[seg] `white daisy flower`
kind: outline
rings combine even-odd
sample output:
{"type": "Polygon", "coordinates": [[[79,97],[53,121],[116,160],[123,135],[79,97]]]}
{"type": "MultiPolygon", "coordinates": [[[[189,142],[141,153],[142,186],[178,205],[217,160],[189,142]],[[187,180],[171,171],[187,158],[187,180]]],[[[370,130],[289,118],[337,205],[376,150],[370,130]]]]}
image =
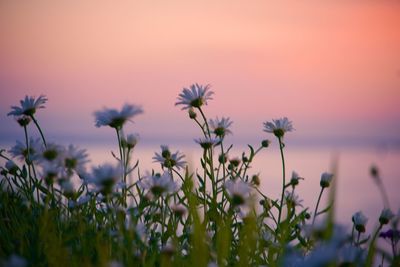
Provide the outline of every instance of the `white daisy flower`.
{"type": "Polygon", "coordinates": [[[297,172],[293,171],[292,174],[290,184],[294,187],[298,185],[299,184],[299,180],[303,180],[305,178],[300,177],[297,172]]]}
{"type": "Polygon", "coordinates": [[[234,206],[235,205],[236,206],[244,204],[249,197],[252,190],[252,187],[247,183],[239,179],[235,179],[237,180],[229,180],[225,182],[224,186],[226,190],[227,193],[231,199],[234,206]]]}
{"type": "Polygon", "coordinates": [[[232,134],[231,130],[229,128],[232,124],[233,123],[228,116],[227,118],[223,117],[220,119],[217,117],[215,120],[211,119],[209,121],[209,125],[213,133],[217,136],[222,138],[226,135],[228,134],[232,134]]]}
{"type": "Polygon", "coordinates": [[[277,119],[273,119],[273,122],[265,122],[264,125],[264,131],[269,133],[273,133],[276,137],[280,138],[283,137],[286,132],[289,132],[294,130],[292,123],[287,117],[285,117],[283,118],[277,119]]]}
{"type": "Polygon", "coordinates": [[[155,152],[155,156],[153,158],[153,162],[157,162],[161,163],[162,167],[170,168],[177,167],[178,169],[183,168],[185,167],[185,163],[186,163],[183,159],[185,156],[181,153],[178,151],[174,153],[171,154],[170,150],[169,150],[168,146],[164,145],[161,145],[161,154],[155,152]]]}
{"type": "Polygon", "coordinates": [[[178,183],[174,182],[169,172],[165,172],[161,175],[152,175],[148,173],[148,175],[138,182],[139,187],[145,190],[147,190],[151,192],[154,196],[166,195],[174,193],[178,191],[178,183]]]}
{"type": "Polygon", "coordinates": [[[97,111],[94,113],[95,117],[96,127],[107,126],[118,129],[121,129],[125,122],[132,119],[135,116],[139,114],[144,113],[143,112],[142,108],[134,105],[126,104],[122,107],[121,111],[114,109],[105,108],[101,111],[97,111]]]}
{"type": "Polygon", "coordinates": [[[183,106],[182,110],[187,109],[189,109],[193,107],[195,108],[199,108],[204,105],[207,105],[207,100],[212,100],[211,95],[212,97],[213,93],[210,89],[210,85],[203,86],[196,83],[190,86],[190,89],[186,88],[183,88],[183,90],[179,95],[178,100],[179,101],[174,104],[177,105],[183,105],[183,106]]]}
{"type": "Polygon", "coordinates": [[[70,172],[74,170],[76,171],[78,175],[82,175],[86,173],[85,165],[88,161],[89,163],[88,155],[85,149],[79,149],[75,146],[73,145],[69,145],[67,149],[63,152],[62,159],[63,166],[70,172]]]}
{"type": "Polygon", "coordinates": [[[59,180],[59,184],[62,190],[64,195],[68,198],[72,197],[75,192],[74,186],[72,182],[73,181],[71,181],[67,179],[61,179],[63,180],[59,180]]]}
{"type": "Polygon", "coordinates": [[[36,100],[33,96],[29,96],[31,97],[25,96],[25,99],[21,100],[20,101],[21,106],[20,107],[16,106],[11,107],[12,111],[11,111],[6,115],[20,116],[24,115],[28,116],[32,116],[35,114],[36,110],[41,108],[45,108],[44,104],[45,104],[48,99],[43,95],[40,95],[36,100]]]}
{"type": "Polygon", "coordinates": [[[193,140],[197,143],[204,149],[209,149],[221,142],[221,140],[220,138],[216,138],[202,137],[204,138],[200,138],[193,140]]]}
{"type": "Polygon", "coordinates": [[[42,169],[41,176],[44,180],[47,185],[49,185],[53,184],[56,179],[60,177],[60,175],[63,171],[61,166],[55,162],[52,162],[46,161],[41,164],[42,169]]]}
{"type": "Polygon", "coordinates": [[[389,221],[395,217],[395,214],[388,208],[384,208],[386,209],[383,209],[381,213],[379,218],[379,222],[383,225],[389,223],[389,221]]]}
{"type": "Polygon", "coordinates": [[[174,214],[180,217],[186,214],[187,213],[187,209],[185,205],[178,203],[180,204],[174,204],[171,206],[171,210],[175,213],[174,214]]]}
{"type": "Polygon", "coordinates": [[[302,203],[303,201],[298,195],[293,192],[285,191],[285,196],[286,204],[293,205],[293,207],[294,207],[298,206],[303,207],[302,203]]]}
{"type": "Polygon", "coordinates": [[[330,184],[333,178],[333,174],[325,172],[323,173],[322,173],[320,181],[320,186],[324,188],[329,187],[330,184]]]}
{"type": "Polygon", "coordinates": [[[16,141],[16,145],[9,150],[9,152],[12,156],[17,158],[21,160],[28,160],[32,162],[38,160],[43,150],[43,145],[40,139],[39,138],[33,139],[35,138],[30,137],[29,142],[29,152],[28,150],[25,143],[22,142],[18,140],[16,141]]]}
{"type": "Polygon", "coordinates": [[[120,167],[121,166],[114,166],[110,164],[105,164],[100,166],[96,167],[93,168],[91,177],[89,178],[89,182],[93,183],[96,187],[103,195],[107,195],[111,193],[112,192],[117,181],[121,179],[122,171],[120,167]]]}
{"type": "Polygon", "coordinates": [[[40,160],[43,161],[53,161],[60,157],[63,153],[65,148],[63,146],[53,143],[49,143],[45,149],[42,152],[40,156],[40,160]]]}
{"type": "Polygon", "coordinates": [[[368,219],[361,211],[357,211],[352,217],[352,220],[356,230],[359,232],[365,232],[365,227],[368,221],[368,219]]]}

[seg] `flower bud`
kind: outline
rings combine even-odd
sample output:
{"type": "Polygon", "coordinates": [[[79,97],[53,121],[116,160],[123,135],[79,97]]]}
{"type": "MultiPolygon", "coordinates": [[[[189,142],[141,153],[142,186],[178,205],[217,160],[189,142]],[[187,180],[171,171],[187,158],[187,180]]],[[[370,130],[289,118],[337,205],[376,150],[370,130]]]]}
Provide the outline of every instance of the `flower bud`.
{"type": "Polygon", "coordinates": [[[368,218],[360,211],[359,211],[352,216],[352,220],[356,230],[361,233],[366,231],[365,227],[368,221],[368,218]]]}
{"type": "Polygon", "coordinates": [[[255,186],[259,186],[260,184],[260,179],[258,175],[253,175],[251,181],[255,186]]]}
{"type": "Polygon", "coordinates": [[[333,177],[333,174],[332,174],[325,172],[321,175],[320,185],[322,188],[326,188],[329,187],[333,177]]]}
{"type": "Polygon", "coordinates": [[[195,113],[194,109],[190,108],[188,112],[189,114],[190,119],[195,119],[197,116],[196,111],[195,113]]]}
{"type": "Polygon", "coordinates": [[[388,224],[391,219],[395,216],[391,210],[389,209],[384,209],[384,211],[383,209],[379,218],[379,221],[381,225],[383,225],[388,224]]]}
{"type": "Polygon", "coordinates": [[[270,143],[270,141],[266,139],[264,140],[262,140],[261,145],[261,146],[265,148],[269,147],[270,143]]]}

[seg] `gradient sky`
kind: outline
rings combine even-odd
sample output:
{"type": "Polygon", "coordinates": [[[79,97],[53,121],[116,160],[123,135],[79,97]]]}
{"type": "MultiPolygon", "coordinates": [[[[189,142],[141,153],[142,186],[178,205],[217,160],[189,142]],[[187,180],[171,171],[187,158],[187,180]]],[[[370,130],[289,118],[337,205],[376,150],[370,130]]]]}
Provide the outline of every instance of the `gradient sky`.
{"type": "Polygon", "coordinates": [[[21,131],[6,113],[25,95],[47,95],[49,99],[46,109],[37,113],[48,135],[57,138],[71,138],[110,135],[110,129],[95,129],[92,112],[105,106],[119,108],[126,102],[144,106],[145,114],[138,117],[129,129],[140,133],[143,138],[152,138],[161,141],[184,137],[190,140],[199,132],[185,114],[173,105],[181,89],[195,82],[212,85],[215,96],[205,110],[211,116],[230,116],[234,122],[233,129],[235,138],[263,138],[262,122],[284,115],[293,120],[297,138],[389,140],[400,137],[400,1],[149,1],[21,1],[1,0],[0,6],[0,139],[15,138],[14,132],[21,131]]]}

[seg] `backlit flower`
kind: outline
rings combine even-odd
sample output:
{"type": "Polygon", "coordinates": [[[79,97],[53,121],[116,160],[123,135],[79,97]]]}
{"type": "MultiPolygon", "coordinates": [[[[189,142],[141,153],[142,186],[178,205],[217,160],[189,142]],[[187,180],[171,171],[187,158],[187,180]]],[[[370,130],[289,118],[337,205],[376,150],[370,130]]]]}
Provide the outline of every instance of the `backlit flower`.
{"type": "Polygon", "coordinates": [[[226,181],[224,186],[226,190],[227,193],[231,199],[233,204],[235,206],[244,204],[249,197],[251,192],[252,188],[249,184],[239,179],[235,179],[237,180],[230,180],[226,181]]]}
{"type": "Polygon", "coordinates": [[[223,117],[220,119],[217,117],[215,120],[211,119],[209,121],[209,125],[213,133],[217,136],[223,138],[225,135],[230,134],[232,133],[230,129],[229,128],[232,124],[233,123],[228,116],[228,118],[223,117]]]}
{"type": "Polygon", "coordinates": [[[174,204],[171,206],[171,210],[173,211],[175,215],[180,216],[178,217],[185,215],[187,213],[187,209],[185,205],[178,203],[180,204],[174,204]]]}
{"type": "Polygon", "coordinates": [[[220,138],[216,138],[202,137],[204,138],[200,138],[193,140],[197,143],[204,149],[209,149],[221,142],[221,140],[220,138]]]}
{"type": "Polygon", "coordinates": [[[132,119],[135,116],[139,114],[144,113],[143,112],[142,108],[134,105],[126,104],[122,107],[121,111],[114,109],[105,108],[101,111],[97,111],[94,113],[95,117],[96,127],[107,126],[118,129],[121,129],[125,122],[132,119]]]}
{"type": "Polygon", "coordinates": [[[75,146],[73,145],[69,145],[67,149],[64,152],[62,156],[62,163],[65,168],[69,171],[71,171],[75,170],[78,174],[79,175],[83,175],[85,172],[85,165],[88,161],[89,163],[88,156],[88,155],[85,149],[79,149],[75,146]]]}
{"type": "Polygon", "coordinates": [[[165,172],[161,175],[153,175],[149,174],[144,178],[138,182],[138,184],[142,189],[150,191],[154,196],[167,195],[173,193],[175,193],[178,189],[178,183],[174,182],[171,176],[168,172],[165,172]]]}
{"type": "Polygon", "coordinates": [[[161,163],[162,167],[170,168],[177,167],[178,169],[183,168],[185,167],[185,163],[186,163],[183,159],[184,157],[185,156],[178,151],[174,153],[171,154],[170,150],[169,150],[168,146],[162,145],[161,146],[161,154],[155,152],[155,156],[153,158],[154,162],[158,162],[161,163]]]}
{"type": "Polygon", "coordinates": [[[323,173],[322,173],[320,181],[320,186],[324,188],[329,187],[330,184],[332,180],[333,176],[333,174],[325,172],[323,173]]]}
{"type": "Polygon", "coordinates": [[[53,161],[60,157],[62,154],[64,150],[64,148],[60,145],[53,143],[49,143],[45,149],[42,152],[40,156],[40,159],[43,161],[53,161]]]}
{"type": "Polygon", "coordinates": [[[107,195],[111,193],[117,181],[121,179],[122,171],[120,167],[118,166],[114,166],[110,164],[106,164],[96,167],[94,167],[92,173],[91,177],[89,178],[89,182],[93,183],[96,187],[103,195],[107,195]]]}
{"type": "Polygon", "coordinates": [[[302,204],[303,200],[297,195],[293,192],[285,191],[285,198],[286,202],[288,205],[292,205],[293,207],[300,206],[302,207],[302,204]]]}
{"type": "Polygon", "coordinates": [[[28,160],[31,162],[38,160],[40,155],[43,150],[43,146],[41,140],[37,138],[35,139],[31,137],[29,140],[29,152],[28,149],[25,143],[22,142],[18,140],[16,141],[16,145],[9,150],[10,154],[14,157],[18,158],[21,160],[28,160]]]}
{"type": "Polygon", "coordinates": [[[178,100],[179,101],[174,104],[177,105],[183,105],[182,109],[188,109],[193,107],[195,108],[199,108],[202,106],[207,104],[207,100],[212,100],[211,95],[212,97],[213,93],[210,89],[210,85],[203,86],[196,83],[190,86],[190,89],[186,88],[183,88],[183,90],[179,95],[178,100]]]}
{"type": "Polygon", "coordinates": [[[368,219],[361,211],[357,211],[352,217],[352,220],[356,230],[359,232],[365,232],[365,227],[368,221],[368,219]]]}
{"type": "Polygon", "coordinates": [[[42,169],[41,176],[44,180],[47,185],[49,185],[53,184],[56,179],[59,178],[59,177],[62,172],[62,167],[58,164],[56,162],[52,162],[46,161],[41,164],[42,169]]]}
{"type": "Polygon", "coordinates": [[[383,209],[381,213],[379,218],[379,222],[383,225],[389,223],[389,221],[393,218],[394,218],[395,215],[394,214],[390,209],[386,208],[387,209],[383,209]]]}
{"type": "Polygon", "coordinates": [[[11,107],[12,111],[11,111],[6,115],[11,116],[9,115],[19,116],[23,115],[30,116],[34,115],[37,109],[44,108],[46,107],[44,105],[48,99],[43,95],[41,95],[36,99],[30,95],[30,97],[26,96],[23,100],[20,100],[21,107],[15,106],[11,107]]]}
{"type": "Polygon", "coordinates": [[[291,186],[294,187],[298,185],[299,184],[299,180],[303,179],[305,178],[300,177],[297,172],[293,171],[292,174],[290,182],[291,186]]]}
{"type": "Polygon", "coordinates": [[[286,132],[289,132],[294,130],[292,123],[287,117],[283,117],[285,118],[275,119],[274,118],[272,122],[265,122],[264,125],[264,131],[269,133],[273,133],[276,137],[280,138],[283,137],[286,132]]]}

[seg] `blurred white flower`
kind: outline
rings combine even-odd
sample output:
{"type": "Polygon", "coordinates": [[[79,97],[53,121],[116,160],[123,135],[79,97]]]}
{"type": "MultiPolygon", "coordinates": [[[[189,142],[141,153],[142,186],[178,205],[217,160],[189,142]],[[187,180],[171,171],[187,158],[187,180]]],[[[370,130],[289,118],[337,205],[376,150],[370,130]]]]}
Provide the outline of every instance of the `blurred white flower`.
{"type": "Polygon", "coordinates": [[[8,160],[5,164],[5,168],[7,169],[9,173],[13,175],[16,174],[19,169],[19,168],[15,163],[14,161],[10,160],[8,160]]]}
{"type": "Polygon", "coordinates": [[[12,156],[17,158],[21,160],[28,160],[32,162],[38,160],[43,150],[43,146],[42,142],[39,138],[33,139],[35,138],[30,137],[29,142],[29,152],[28,150],[25,143],[22,142],[18,140],[16,141],[16,145],[9,150],[9,152],[12,156]]]}
{"type": "Polygon", "coordinates": [[[176,248],[171,239],[168,239],[166,243],[162,246],[161,251],[163,253],[170,256],[174,254],[176,252],[176,248]]]}
{"type": "Polygon", "coordinates": [[[40,155],[40,161],[53,161],[60,157],[64,151],[65,148],[63,146],[53,143],[48,143],[46,148],[44,148],[40,155]]]}
{"type": "Polygon", "coordinates": [[[155,152],[155,156],[153,158],[153,162],[157,162],[161,163],[162,167],[170,168],[177,167],[178,169],[183,168],[185,167],[185,163],[186,163],[183,159],[185,156],[181,153],[178,151],[174,153],[171,154],[170,150],[169,150],[168,146],[164,145],[161,145],[161,154],[155,152]]]}
{"type": "Polygon", "coordinates": [[[121,142],[121,143],[123,147],[127,147],[129,149],[133,149],[136,145],[137,144],[139,139],[139,135],[137,134],[128,134],[127,137],[122,139],[121,142]]]}
{"type": "Polygon", "coordinates": [[[290,184],[294,187],[298,185],[299,184],[299,180],[303,179],[305,178],[300,177],[297,172],[293,171],[292,170],[292,175],[291,177],[290,184]]]}
{"type": "Polygon", "coordinates": [[[292,205],[295,207],[299,206],[303,207],[302,203],[303,201],[298,195],[293,192],[285,191],[285,199],[287,204],[292,205]]]}
{"type": "Polygon", "coordinates": [[[85,165],[88,161],[89,163],[88,155],[85,149],[79,149],[75,146],[73,145],[69,145],[67,149],[65,149],[61,157],[63,166],[70,172],[74,170],[76,171],[78,175],[83,176],[86,172],[85,165]]]}
{"type": "Polygon", "coordinates": [[[161,175],[153,175],[149,174],[141,180],[138,183],[139,187],[143,188],[142,189],[150,191],[154,196],[167,195],[173,193],[174,193],[179,189],[177,183],[173,181],[173,180],[169,172],[165,172],[161,175]]]}
{"type": "Polygon", "coordinates": [[[62,190],[64,195],[69,198],[70,197],[73,195],[75,191],[74,186],[71,180],[65,179],[61,179],[60,181],[59,179],[59,184],[62,190]]]}
{"type": "Polygon", "coordinates": [[[98,190],[99,191],[104,195],[108,195],[112,192],[117,181],[121,179],[122,171],[119,165],[118,166],[114,166],[110,164],[105,164],[97,167],[93,167],[92,174],[89,179],[89,182],[94,184],[98,190]]]}
{"type": "Polygon", "coordinates": [[[132,119],[135,116],[139,114],[144,113],[143,112],[142,108],[134,105],[129,104],[125,104],[122,108],[121,112],[115,109],[103,108],[103,110],[94,112],[95,117],[96,127],[107,126],[118,129],[121,129],[125,122],[132,119]]]}
{"type": "Polygon", "coordinates": [[[34,115],[37,109],[44,108],[46,107],[44,105],[48,99],[43,95],[41,95],[36,99],[31,96],[27,96],[22,100],[20,100],[21,107],[15,106],[11,107],[12,111],[10,111],[7,115],[19,116],[23,115],[30,116],[34,115]]]}
{"type": "Polygon", "coordinates": [[[204,138],[200,138],[193,140],[197,143],[204,149],[209,149],[221,142],[221,140],[220,138],[216,138],[202,137],[204,138]]]}
{"type": "Polygon", "coordinates": [[[209,125],[213,133],[218,137],[222,138],[226,135],[228,134],[232,134],[231,130],[229,128],[232,124],[233,123],[228,116],[227,118],[223,117],[220,119],[217,117],[215,120],[211,119],[209,121],[209,125]]]}
{"type": "Polygon", "coordinates": [[[333,176],[333,174],[325,172],[323,173],[322,173],[320,181],[320,186],[324,188],[329,187],[330,184],[332,180],[333,176]]]}
{"type": "Polygon", "coordinates": [[[187,209],[185,205],[178,203],[180,204],[174,204],[171,206],[171,210],[173,211],[175,215],[180,216],[182,216],[186,214],[187,213],[187,209]]]}
{"type": "Polygon", "coordinates": [[[225,182],[224,186],[228,194],[231,199],[234,206],[236,206],[243,205],[249,197],[252,190],[252,187],[247,183],[239,179],[235,179],[237,180],[229,180],[225,182]]]}
{"type": "Polygon", "coordinates": [[[55,162],[50,162],[46,161],[41,164],[42,169],[41,174],[42,180],[43,178],[45,182],[48,186],[49,185],[53,184],[55,180],[61,176],[59,175],[63,172],[62,170],[62,166],[61,166],[55,162]]]}
{"type": "Polygon", "coordinates": [[[213,92],[208,89],[210,89],[210,85],[203,86],[196,83],[190,86],[190,89],[186,88],[183,88],[183,90],[179,95],[178,100],[179,101],[174,104],[177,105],[183,105],[182,110],[187,109],[194,107],[195,108],[199,108],[204,105],[207,105],[207,100],[212,100],[211,96],[213,95],[213,92]]]}
{"type": "Polygon", "coordinates": [[[381,213],[379,218],[379,222],[383,225],[389,223],[389,221],[395,217],[395,214],[388,208],[384,208],[386,209],[383,209],[381,213]]]}
{"type": "Polygon", "coordinates": [[[265,122],[264,125],[264,131],[269,133],[273,133],[276,137],[280,138],[283,137],[286,132],[289,132],[294,130],[291,120],[290,122],[287,117],[283,117],[285,118],[275,119],[274,118],[272,122],[265,122]]]}
{"type": "Polygon", "coordinates": [[[365,227],[368,221],[368,219],[361,211],[357,211],[352,217],[352,220],[356,230],[359,232],[365,232],[365,227]]]}

